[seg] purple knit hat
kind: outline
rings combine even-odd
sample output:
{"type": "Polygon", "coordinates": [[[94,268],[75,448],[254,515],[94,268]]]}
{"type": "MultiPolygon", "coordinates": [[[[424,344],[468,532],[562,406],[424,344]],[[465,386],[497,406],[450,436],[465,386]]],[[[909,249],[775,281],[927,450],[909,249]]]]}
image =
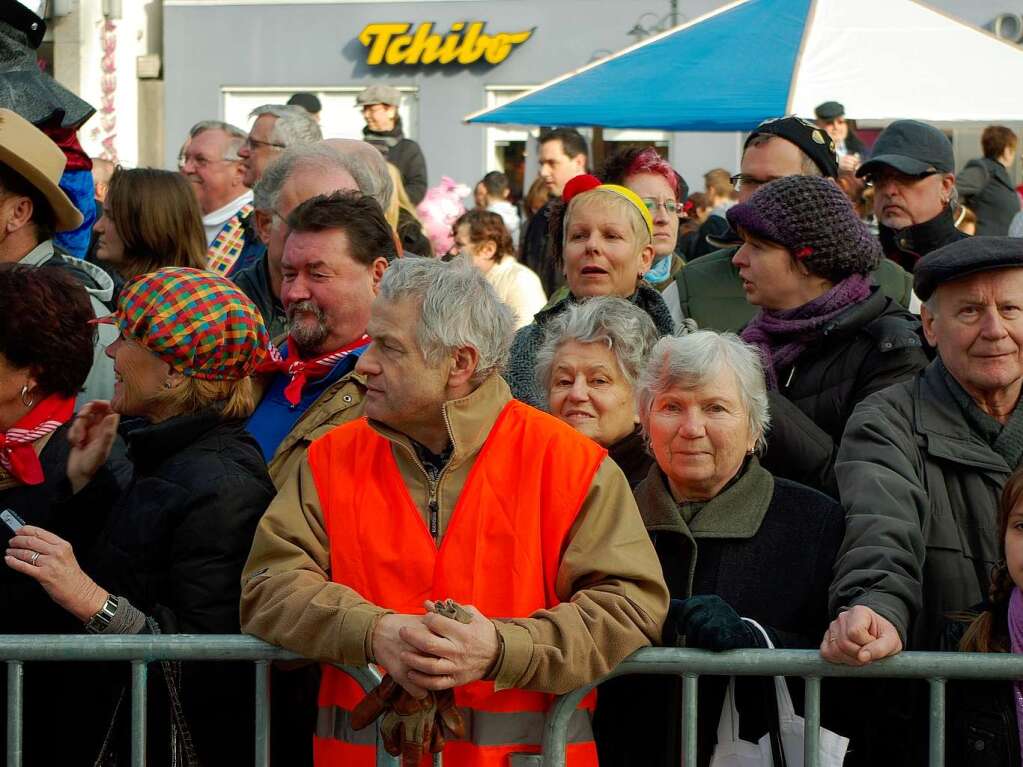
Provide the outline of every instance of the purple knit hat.
{"type": "Polygon", "coordinates": [[[789,176],[771,182],[758,189],[747,202],[734,205],[726,213],[729,224],[735,231],[775,243],[787,249],[813,273],[832,282],[837,282],[853,274],[866,274],[878,267],[883,252],[878,240],[858,217],[841,188],[831,180],[819,177],[789,176]]]}

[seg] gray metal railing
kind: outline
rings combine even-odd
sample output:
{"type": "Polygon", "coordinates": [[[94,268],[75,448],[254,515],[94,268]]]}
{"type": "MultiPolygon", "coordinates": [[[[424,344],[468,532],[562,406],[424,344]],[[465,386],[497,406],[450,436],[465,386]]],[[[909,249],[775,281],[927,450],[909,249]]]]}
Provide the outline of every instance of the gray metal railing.
{"type": "MultiPolygon", "coordinates": [[[[805,767],[817,767],[820,717],[820,679],[830,677],[925,679],[930,683],[929,762],[934,767],[944,766],[945,718],[945,681],[951,679],[1004,680],[1023,679],[1023,657],[1003,654],[908,652],[859,668],[834,665],[823,661],[815,650],[741,650],[718,653],[678,648],[648,648],[635,652],[604,679],[631,674],[659,674],[683,677],[683,721],[686,765],[696,765],[697,696],[699,675],[803,677],[805,684],[805,767]]],[[[29,662],[123,661],[132,663],[132,767],[145,767],[147,680],[148,664],[159,661],[253,661],[255,670],[255,762],[258,767],[269,765],[269,677],[271,661],[301,659],[295,654],[248,636],[177,635],[100,637],[96,636],[0,635],[0,660],[7,665],[7,767],[20,767],[22,758],[23,664],[29,662]]],[[[559,697],[547,715],[542,747],[542,767],[565,767],[569,718],[595,683],[559,697]]],[[[371,668],[340,667],[368,691],[379,682],[379,674],[371,668]]],[[[399,761],[384,752],[377,734],[377,767],[395,767],[399,761]]]]}
{"type": "MultiPolygon", "coordinates": [[[[23,663],[30,662],[126,661],[132,663],[131,686],[131,767],[145,767],[146,717],[148,664],[159,661],[252,661],[255,667],[255,767],[267,767],[270,763],[270,719],[270,661],[302,659],[298,655],[248,636],[218,635],[139,635],[121,636],[43,635],[0,635],[0,660],[7,665],[7,767],[22,767],[23,663]]],[[[372,668],[339,666],[368,691],[379,683],[381,675],[372,668]]],[[[398,760],[388,755],[381,746],[378,733],[377,767],[396,767],[398,760]]]]}
{"type": "MultiPolygon", "coordinates": [[[[930,684],[929,762],[932,767],[943,767],[945,736],[945,683],[947,679],[1005,680],[1023,679],[1023,657],[1003,654],[907,652],[861,667],[835,665],[822,660],[818,652],[809,650],[739,650],[719,653],[681,648],[648,648],[636,651],[604,679],[633,674],[654,674],[683,676],[683,694],[684,766],[696,767],[697,682],[700,675],[731,676],[775,676],[802,677],[805,681],[804,767],[817,767],[820,717],[820,679],[826,677],[926,679],[930,684]]],[[[559,697],[548,713],[543,740],[543,767],[565,767],[567,730],[569,717],[596,683],[559,697]]]]}

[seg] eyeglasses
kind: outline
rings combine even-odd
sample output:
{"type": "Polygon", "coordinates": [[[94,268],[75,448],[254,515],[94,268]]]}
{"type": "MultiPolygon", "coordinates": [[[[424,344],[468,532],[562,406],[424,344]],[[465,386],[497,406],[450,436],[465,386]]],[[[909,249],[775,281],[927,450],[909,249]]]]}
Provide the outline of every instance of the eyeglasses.
{"type": "Polygon", "coordinates": [[[735,190],[738,191],[743,187],[758,187],[776,179],[771,178],[765,179],[756,178],[746,174],[740,173],[730,177],[730,182],[735,190]]]}
{"type": "Polygon", "coordinates": [[[897,171],[884,171],[876,173],[869,173],[865,175],[864,179],[866,186],[870,187],[883,186],[893,182],[896,186],[905,187],[913,186],[924,179],[939,173],[939,171],[931,170],[924,173],[916,175],[905,174],[897,171]]]}
{"type": "Polygon", "coordinates": [[[253,150],[258,148],[260,146],[279,148],[285,148],[287,146],[279,143],[269,142],[253,139],[251,136],[246,138],[243,147],[253,150]]]}
{"type": "Polygon", "coordinates": [[[216,159],[211,159],[201,155],[186,155],[178,157],[178,164],[179,170],[183,170],[190,161],[196,168],[203,169],[213,164],[224,162],[239,162],[239,160],[222,158],[216,159]]]}
{"type": "Polygon", "coordinates": [[[667,215],[676,215],[680,209],[679,204],[674,200],[668,200],[660,201],[650,198],[642,198],[642,202],[651,214],[654,214],[658,208],[663,208],[667,215]]]}

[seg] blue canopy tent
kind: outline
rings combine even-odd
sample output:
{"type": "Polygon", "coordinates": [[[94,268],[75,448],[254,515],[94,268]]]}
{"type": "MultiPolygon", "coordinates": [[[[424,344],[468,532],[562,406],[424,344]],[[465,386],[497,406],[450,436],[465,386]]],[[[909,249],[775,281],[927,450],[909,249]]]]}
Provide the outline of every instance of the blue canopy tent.
{"type": "Polygon", "coordinates": [[[1023,49],[913,0],[740,0],[539,86],[507,103],[466,116],[465,122],[523,125],[593,126],[678,131],[746,131],[765,119],[793,113],[811,116],[814,105],[833,99],[844,103],[847,114],[862,119],[886,120],[904,117],[938,121],[1023,120],[1023,102],[1007,84],[1023,80],[1023,49]],[[949,66],[949,50],[958,61],[983,61],[985,71],[998,72],[998,78],[976,78],[976,68],[949,66]],[[949,98],[955,93],[969,94],[969,98],[949,98]]]}

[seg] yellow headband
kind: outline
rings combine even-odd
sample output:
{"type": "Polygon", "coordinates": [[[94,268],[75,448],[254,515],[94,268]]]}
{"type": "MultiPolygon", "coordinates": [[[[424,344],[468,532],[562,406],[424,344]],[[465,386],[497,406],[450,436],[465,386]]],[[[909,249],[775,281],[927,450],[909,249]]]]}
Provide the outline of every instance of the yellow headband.
{"type": "Polygon", "coordinates": [[[593,190],[606,190],[615,193],[629,201],[640,213],[648,229],[648,233],[652,236],[654,226],[652,216],[649,210],[641,198],[633,191],[623,186],[615,184],[602,184],[593,190]]]}

